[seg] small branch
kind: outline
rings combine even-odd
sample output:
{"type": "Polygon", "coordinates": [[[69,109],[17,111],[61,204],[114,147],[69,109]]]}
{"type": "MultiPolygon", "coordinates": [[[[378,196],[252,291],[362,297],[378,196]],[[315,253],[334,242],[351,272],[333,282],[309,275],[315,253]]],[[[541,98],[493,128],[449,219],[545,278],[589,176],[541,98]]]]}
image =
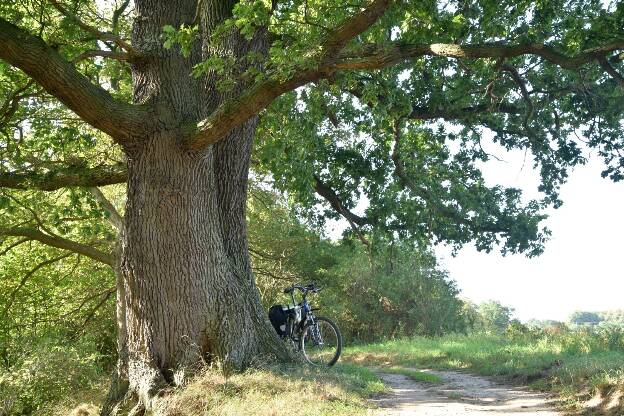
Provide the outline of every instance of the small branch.
{"type": "Polygon", "coordinates": [[[129,53],[136,55],[136,51],[132,48],[132,46],[116,34],[109,32],[103,32],[96,28],[85,23],[74,14],[72,13],[56,0],[49,0],[50,2],[60,13],[74,21],[80,28],[96,37],[99,40],[112,42],[129,53]]]}
{"type": "Polygon", "coordinates": [[[102,298],[91,310],[84,320],[78,332],[82,331],[95,315],[95,314],[106,302],[112,295],[112,294],[116,292],[116,287],[107,290],[102,298]]]}
{"type": "Polygon", "coordinates": [[[482,104],[454,109],[453,108],[435,109],[428,107],[413,107],[412,112],[406,117],[413,120],[428,120],[441,118],[447,120],[455,120],[468,118],[478,114],[489,113],[496,113],[517,114],[521,113],[521,110],[512,104],[504,103],[500,103],[492,107],[490,104],[482,104]]]}
{"type": "MultiPolygon", "coordinates": [[[[430,105],[426,106],[413,106],[411,112],[406,118],[414,120],[432,120],[436,119],[457,120],[469,118],[479,114],[488,113],[522,114],[522,109],[511,103],[501,102],[494,106],[490,104],[477,104],[470,106],[456,108],[452,108],[453,103],[438,104],[437,106],[430,105]]],[[[372,108],[375,104],[372,101],[364,102],[364,93],[360,85],[341,89],[357,98],[364,104],[372,108]]],[[[390,105],[381,94],[377,99],[379,105],[390,105]]]]}
{"type": "Polygon", "coordinates": [[[354,213],[345,207],[343,203],[334,190],[325,184],[318,176],[314,175],[315,183],[315,187],[314,185],[315,192],[327,200],[335,211],[347,220],[351,228],[356,234],[360,240],[366,247],[370,255],[371,244],[362,232],[360,227],[364,225],[371,224],[371,221],[367,218],[359,216],[354,213]]]}
{"type": "Polygon", "coordinates": [[[114,256],[110,253],[104,252],[87,245],[70,240],[57,236],[52,236],[42,232],[35,228],[17,227],[8,228],[0,226],[0,235],[24,237],[50,246],[84,255],[92,259],[108,265],[114,267],[115,263],[114,256]]]}
{"type": "Polygon", "coordinates": [[[403,188],[409,189],[413,193],[423,199],[434,213],[452,220],[456,223],[468,226],[472,229],[479,229],[480,231],[496,233],[505,233],[509,231],[503,227],[498,226],[498,224],[482,224],[476,225],[468,219],[455,210],[435,202],[435,199],[427,189],[420,187],[409,177],[403,165],[400,157],[401,123],[401,119],[397,119],[393,128],[394,140],[394,145],[391,158],[395,166],[395,170],[394,174],[398,177],[403,188]]]}
{"type": "Polygon", "coordinates": [[[108,214],[108,218],[111,223],[117,230],[121,232],[124,227],[124,222],[123,218],[119,213],[112,203],[106,198],[99,188],[95,187],[88,188],[91,193],[100,204],[106,212],[108,214]]]}
{"type": "Polygon", "coordinates": [[[509,73],[516,84],[517,84],[521,91],[521,94],[527,106],[527,111],[523,123],[524,126],[528,133],[530,131],[529,126],[529,122],[532,117],[534,110],[534,106],[530,96],[527,89],[524,81],[518,72],[517,69],[509,65],[503,64],[501,66],[501,70],[509,73]]]}
{"type": "Polygon", "coordinates": [[[120,61],[133,61],[133,56],[127,53],[123,52],[110,51],[100,50],[89,50],[80,54],[71,60],[74,64],[84,60],[96,57],[100,57],[112,59],[120,61]]]}
{"type": "Polygon", "coordinates": [[[604,56],[602,56],[598,58],[598,62],[605,72],[606,72],[622,87],[624,87],[624,76],[621,75],[609,62],[604,56]]]}
{"type": "Polygon", "coordinates": [[[130,0],[124,0],[117,9],[114,10],[112,17],[112,27],[113,33],[117,34],[118,32],[119,20],[129,5],[130,4],[130,0]]]}
{"type": "Polygon", "coordinates": [[[19,103],[22,99],[27,98],[33,95],[24,93],[34,84],[34,80],[31,79],[23,86],[12,92],[7,98],[4,103],[0,108],[0,125],[1,125],[9,121],[10,119],[15,113],[19,107],[19,103]]]}
{"type": "Polygon", "coordinates": [[[8,296],[8,300],[3,309],[2,315],[6,315],[8,311],[14,303],[16,295],[24,286],[29,279],[39,270],[44,267],[54,263],[70,256],[74,253],[68,253],[42,262],[40,263],[24,275],[18,284],[8,296]]]}
{"type": "Polygon", "coordinates": [[[22,238],[11,244],[0,252],[0,257],[5,255],[13,249],[22,244],[26,242],[31,241],[29,238],[22,238]]]}
{"type": "Polygon", "coordinates": [[[111,287],[113,288],[108,288],[102,291],[97,292],[93,294],[88,295],[82,299],[79,305],[68,312],[62,315],[61,318],[65,318],[70,317],[76,314],[81,311],[84,306],[91,300],[101,296],[109,294],[112,292],[116,291],[116,287],[111,287]]]}
{"type": "Polygon", "coordinates": [[[331,206],[334,210],[350,222],[358,225],[359,226],[367,225],[372,222],[367,218],[359,216],[345,207],[342,201],[331,187],[326,184],[316,175],[314,175],[315,184],[314,185],[314,189],[316,193],[324,198],[331,206]]]}

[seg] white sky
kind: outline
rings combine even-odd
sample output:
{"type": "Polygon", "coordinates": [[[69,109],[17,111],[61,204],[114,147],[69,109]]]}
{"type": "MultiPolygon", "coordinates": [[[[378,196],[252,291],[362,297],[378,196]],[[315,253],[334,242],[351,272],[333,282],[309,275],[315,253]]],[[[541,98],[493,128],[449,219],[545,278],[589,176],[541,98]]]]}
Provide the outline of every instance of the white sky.
{"type": "MultiPolygon", "coordinates": [[[[504,257],[498,252],[478,253],[471,244],[461,249],[456,257],[452,257],[450,248],[437,246],[436,250],[441,266],[447,269],[462,291],[461,296],[477,302],[493,299],[516,309],[516,317],[524,321],[534,318],[564,320],[575,310],[595,310],[624,309],[624,253],[623,249],[624,231],[624,182],[617,183],[601,178],[602,162],[598,156],[589,155],[589,164],[578,167],[572,172],[560,195],[564,205],[557,210],[551,209],[545,224],[553,233],[541,257],[529,259],[523,255],[509,255],[504,257]]],[[[504,162],[492,160],[483,165],[483,173],[489,185],[498,184],[520,188],[530,198],[538,197],[537,189],[539,174],[533,170],[529,160],[524,164],[524,153],[499,151],[491,145],[486,150],[497,155],[504,162]]],[[[338,237],[347,223],[334,222],[328,225],[331,237],[338,237]]]]}
{"type": "MultiPolygon", "coordinates": [[[[479,253],[471,246],[463,247],[456,257],[452,257],[448,248],[438,247],[436,251],[442,266],[448,269],[451,277],[457,281],[464,297],[477,302],[493,299],[515,308],[517,317],[524,321],[532,318],[564,320],[575,310],[604,310],[624,308],[624,280],[622,240],[624,236],[624,183],[615,183],[599,176],[603,166],[600,157],[590,155],[588,164],[575,168],[560,194],[564,204],[557,210],[551,209],[545,224],[552,232],[552,238],[547,242],[545,252],[540,257],[529,259],[522,255],[511,255],[504,257],[497,252],[479,253]]],[[[525,193],[535,195],[539,175],[527,163],[522,170],[523,153],[496,153],[507,162],[489,161],[482,171],[489,184],[498,183],[523,189],[525,193]]]]}

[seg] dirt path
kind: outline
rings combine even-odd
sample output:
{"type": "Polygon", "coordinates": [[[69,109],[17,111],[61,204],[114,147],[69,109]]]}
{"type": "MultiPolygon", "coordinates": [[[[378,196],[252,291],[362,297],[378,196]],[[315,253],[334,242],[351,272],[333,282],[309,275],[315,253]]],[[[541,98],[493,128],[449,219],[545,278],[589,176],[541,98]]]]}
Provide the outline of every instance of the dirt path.
{"type": "Polygon", "coordinates": [[[430,371],[425,371],[437,375],[444,381],[437,383],[416,382],[404,375],[379,373],[380,377],[393,389],[390,395],[379,398],[373,401],[382,408],[381,414],[385,416],[458,416],[469,415],[508,416],[523,415],[558,416],[562,414],[553,409],[547,396],[542,394],[531,392],[524,389],[499,384],[485,378],[454,371],[430,371]]]}

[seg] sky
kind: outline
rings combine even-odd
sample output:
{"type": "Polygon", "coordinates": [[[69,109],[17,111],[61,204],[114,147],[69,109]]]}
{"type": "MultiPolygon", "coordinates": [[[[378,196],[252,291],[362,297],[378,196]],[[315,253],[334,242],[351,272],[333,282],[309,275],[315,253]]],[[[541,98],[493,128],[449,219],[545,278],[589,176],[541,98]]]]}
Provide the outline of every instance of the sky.
{"type": "MultiPolygon", "coordinates": [[[[504,257],[498,252],[480,253],[471,246],[465,246],[454,258],[449,247],[437,247],[436,250],[441,266],[447,269],[462,291],[462,296],[476,302],[496,300],[515,309],[515,316],[524,321],[531,319],[552,319],[565,321],[572,312],[579,310],[597,311],[624,308],[624,252],[622,243],[624,239],[624,184],[601,178],[602,160],[596,155],[589,155],[588,163],[575,169],[561,190],[562,208],[548,210],[549,217],[544,223],[553,233],[546,245],[544,253],[540,257],[530,259],[523,255],[509,255],[504,257]]],[[[530,163],[523,164],[524,157],[522,152],[508,153],[501,151],[496,153],[506,162],[489,161],[482,168],[487,184],[497,183],[522,189],[529,196],[537,196],[538,173],[533,170],[530,163]]]]}
{"type": "MultiPolygon", "coordinates": [[[[471,245],[464,246],[453,258],[450,247],[438,246],[435,250],[441,267],[446,268],[461,290],[460,296],[478,303],[487,300],[496,300],[515,309],[515,317],[523,321],[531,319],[551,319],[564,321],[576,310],[599,311],[624,308],[624,182],[616,183],[599,175],[603,168],[602,160],[596,155],[588,154],[588,164],[574,168],[560,194],[563,204],[560,208],[547,210],[549,217],[543,224],[553,232],[546,245],[544,254],[534,259],[521,255],[508,255],[504,257],[498,252],[480,253],[471,245]]],[[[499,184],[522,189],[527,198],[538,198],[539,173],[533,170],[531,162],[525,160],[523,151],[507,152],[491,144],[485,150],[503,160],[501,162],[493,159],[481,165],[487,185],[499,184]]],[[[345,221],[328,223],[330,237],[337,238],[347,225],[345,221]]]]}

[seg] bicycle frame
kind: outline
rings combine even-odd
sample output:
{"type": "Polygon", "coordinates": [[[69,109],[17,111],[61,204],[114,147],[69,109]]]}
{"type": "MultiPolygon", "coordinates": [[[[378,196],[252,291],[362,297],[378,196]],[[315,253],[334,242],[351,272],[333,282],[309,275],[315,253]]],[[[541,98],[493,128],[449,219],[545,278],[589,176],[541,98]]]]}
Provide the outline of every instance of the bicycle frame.
{"type": "Polygon", "coordinates": [[[308,292],[302,290],[302,301],[297,304],[294,293],[292,289],[291,296],[292,303],[295,308],[299,307],[301,311],[301,319],[297,322],[292,322],[292,316],[289,316],[286,326],[286,335],[294,342],[298,342],[299,339],[295,336],[300,334],[307,323],[313,325],[315,321],[315,317],[313,311],[317,309],[312,307],[307,299],[308,292]]]}

